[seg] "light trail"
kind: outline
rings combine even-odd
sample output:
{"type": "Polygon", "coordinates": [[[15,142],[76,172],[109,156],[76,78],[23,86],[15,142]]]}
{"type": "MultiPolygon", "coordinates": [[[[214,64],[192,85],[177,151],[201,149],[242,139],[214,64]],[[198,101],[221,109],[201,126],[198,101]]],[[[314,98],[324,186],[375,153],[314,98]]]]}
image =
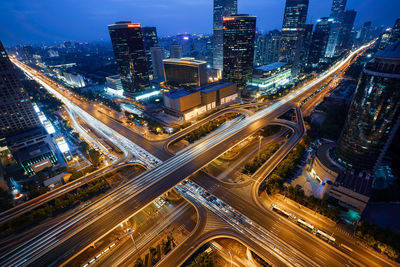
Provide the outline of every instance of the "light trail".
{"type": "MultiPolygon", "coordinates": [[[[212,150],[216,146],[238,132],[242,130],[251,124],[269,115],[284,105],[289,103],[296,98],[306,92],[341,68],[345,64],[355,55],[370,45],[365,45],[349,54],[347,58],[340,61],[318,78],[299,89],[286,96],[279,101],[249,117],[248,117],[228,128],[224,129],[201,142],[187,147],[181,153],[163,163],[157,164],[161,161],[150,157],[150,162],[154,163],[154,168],[138,176],[113,192],[101,202],[82,211],[82,213],[72,217],[65,221],[42,233],[39,238],[36,237],[5,254],[0,256],[0,265],[6,266],[13,265],[24,265],[34,261],[54,246],[81,230],[82,223],[87,226],[100,219],[108,212],[117,208],[137,195],[163,179],[174,171],[180,168],[202,154],[212,150]]],[[[64,99],[74,109],[89,120],[91,119],[96,123],[105,128],[105,132],[112,138],[116,138],[128,147],[132,143],[132,149],[144,154],[139,154],[142,158],[147,160],[148,153],[141,148],[95,119],[90,115],[75,105],[70,100],[64,99]]],[[[61,98],[65,98],[60,94],[45,83],[43,83],[45,87],[49,87],[49,90],[53,90],[55,94],[59,94],[61,98]]]]}

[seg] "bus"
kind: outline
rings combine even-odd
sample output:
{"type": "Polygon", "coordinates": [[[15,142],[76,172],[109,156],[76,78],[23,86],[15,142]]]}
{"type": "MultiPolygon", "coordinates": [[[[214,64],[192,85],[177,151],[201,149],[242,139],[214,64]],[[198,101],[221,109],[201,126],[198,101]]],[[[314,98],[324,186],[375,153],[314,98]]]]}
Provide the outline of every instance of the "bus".
{"type": "Polygon", "coordinates": [[[297,221],[298,225],[307,230],[311,232],[312,232],[316,229],[315,228],[313,225],[309,224],[303,220],[302,219],[298,219],[297,221]]]}
{"type": "Polygon", "coordinates": [[[290,217],[290,214],[284,210],[278,207],[277,205],[273,204],[272,205],[272,210],[285,217],[288,218],[290,217]]]}
{"type": "Polygon", "coordinates": [[[329,235],[323,231],[321,230],[317,230],[316,235],[321,238],[328,242],[330,242],[334,243],[336,240],[335,238],[329,235]]]}

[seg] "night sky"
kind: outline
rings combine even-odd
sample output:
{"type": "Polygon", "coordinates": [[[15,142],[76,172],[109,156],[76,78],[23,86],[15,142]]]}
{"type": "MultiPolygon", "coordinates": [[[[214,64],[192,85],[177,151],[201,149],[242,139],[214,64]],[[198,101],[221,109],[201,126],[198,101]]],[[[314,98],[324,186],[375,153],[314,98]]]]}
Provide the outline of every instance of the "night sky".
{"type": "MultiPolygon", "coordinates": [[[[0,39],[5,45],[58,42],[66,40],[87,41],[93,41],[103,39],[108,40],[107,25],[122,20],[129,20],[140,23],[145,26],[156,26],[160,36],[171,35],[184,32],[197,33],[212,33],[212,14],[213,0],[62,0],[0,0],[0,39]]],[[[374,26],[379,25],[392,26],[396,18],[400,16],[400,0],[348,0],[347,9],[354,9],[358,12],[356,20],[356,28],[366,21],[371,20],[374,26]]],[[[238,0],[240,13],[247,13],[257,16],[257,26],[259,30],[281,29],[285,0],[238,0]]],[[[313,24],[318,17],[329,16],[330,7],[332,0],[310,0],[308,22],[313,24]]]]}

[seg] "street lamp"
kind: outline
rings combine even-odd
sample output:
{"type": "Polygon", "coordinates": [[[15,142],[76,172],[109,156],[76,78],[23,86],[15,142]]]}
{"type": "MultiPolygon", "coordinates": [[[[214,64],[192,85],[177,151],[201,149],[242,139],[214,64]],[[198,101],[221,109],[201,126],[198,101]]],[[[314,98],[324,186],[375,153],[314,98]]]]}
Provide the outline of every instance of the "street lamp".
{"type": "Polygon", "coordinates": [[[258,155],[258,162],[260,159],[260,155],[261,143],[262,137],[260,134],[259,138],[259,142],[258,155]]]}

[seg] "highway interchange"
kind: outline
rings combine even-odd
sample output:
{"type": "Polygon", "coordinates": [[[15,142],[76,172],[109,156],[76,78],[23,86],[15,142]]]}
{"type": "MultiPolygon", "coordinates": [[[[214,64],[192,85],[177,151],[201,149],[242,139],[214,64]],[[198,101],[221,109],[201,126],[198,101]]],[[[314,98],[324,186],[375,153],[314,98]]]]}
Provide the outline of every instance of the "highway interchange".
{"type": "MultiPolygon", "coordinates": [[[[318,78],[266,108],[223,130],[215,133],[198,143],[186,148],[175,156],[161,163],[143,149],[129,143],[127,138],[107,129],[103,131],[111,137],[120,140],[126,150],[134,150],[143,161],[150,162],[153,168],[108,195],[105,200],[87,208],[78,215],[70,218],[18,247],[10,254],[1,256],[1,264],[14,265],[47,265],[51,263],[60,263],[92,242],[94,237],[103,235],[126,218],[154,199],[194,173],[235,144],[269,123],[292,107],[294,101],[324,80],[335,73],[360,50],[352,53],[346,60],[339,62],[328,72],[321,74],[318,78]]],[[[295,144],[297,139],[301,139],[302,134],[294,134],[293,144],[288,145],[288,151],[295,144]]],[[[314,246],[314,249],[321,247],[315,239],[311,238],[310,244],[314,246]]],[[[84,111],[74,108],[86,116],[91,116],[84,111]]],[[[293,229],[285,224],[281,228],[293,229]]],[[[276,216],[272,216],[273,222],[282,220],[276,220],[276,216]]],[[[293,235],[293,231],[284,229],[293,235]]],[[[93,116],[85,119],[92,120],[93,116]]]]}

